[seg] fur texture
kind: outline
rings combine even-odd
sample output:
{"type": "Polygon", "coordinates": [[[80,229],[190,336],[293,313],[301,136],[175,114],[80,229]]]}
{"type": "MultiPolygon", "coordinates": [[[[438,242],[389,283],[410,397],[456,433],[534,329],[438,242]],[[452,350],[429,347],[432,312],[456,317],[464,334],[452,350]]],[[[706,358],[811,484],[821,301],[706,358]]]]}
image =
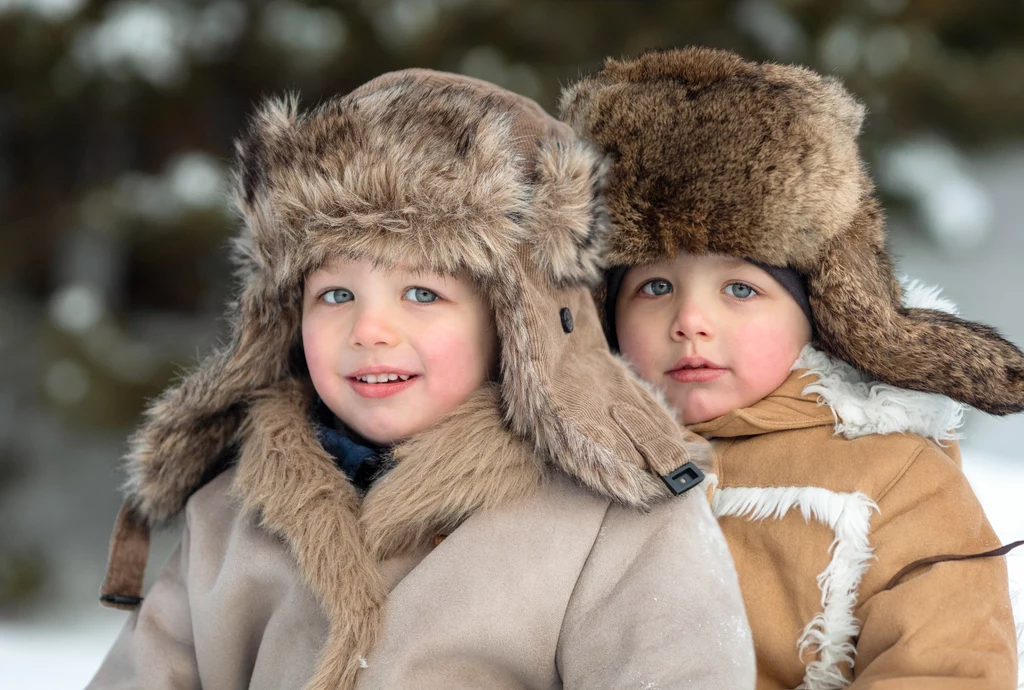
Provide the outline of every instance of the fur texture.
{"type": "Polygon", "coordinates": [[[375,563],[361,537],[356,518],[359,500],[353,485],[336,468],[333,460],[319,445],[309,419],[312,396],[295,381],[287,381],[254,397],[245,425],[233,491],[245,511],[253,515],[262,527],[287,542],[307,587],[317,594],[331,627],[320,658],[307,688],[354,687],[360,659],[367,655],[374,642],[386,593],[377,573],[375,563]]]}
{"type": "MultiPolygon", "coordinates": [[[[943,395],[903,389],[880,382],[808,344],[791,369],[806,369],[818,379],[803,390],[805,394],[814,393],[820,396],[821,403],[829,406],[836,418],[836,432],[850,439],[867,435],[909,432],[940,442],[961,438],[956,431],[964,422],[964,406],[943,395]]],[[[933,309],[956,315],[958,311],[955,304],[942,296],[939,288],[903,277],[903,305],[913,308],[933,309]]]]}
{"type": "Polygon", "coordinates": [[[608,60],[603,69],[566,89],[561,100],[562,117],[583,137],[594,142],[613,159],[606,197],[616,228],[609,240],[609,264],[638,265],[673,257],[680,251],[729,254],[771,265],[792,267],[806,278],[820,348],[883,381],[907,389],[940,393],[995,415],[1024,410],[1024,355],[992,329],[930,309],[902,307],[900,290],[885,243],[884,221],[856,144],[865,110],[838,82],[798,67],[747,62],[730,52],[701,48],[649,52],[632,61],[608,60]]]}
{"type": "Polygon", "coordinates": [[[836,418],[836,433],[850,439],[868,435],[909,432],[933,439],[938,443],[961,438],[956,431],[963,423],[964,406],[940,394],[906,390],[880,382],[841,361],[807,344],[792,369],[807,369],[806,376],[815,376],[817,380],[803,389],[805,394],[817,394],[822,404],[829,406],[836,418]]]}

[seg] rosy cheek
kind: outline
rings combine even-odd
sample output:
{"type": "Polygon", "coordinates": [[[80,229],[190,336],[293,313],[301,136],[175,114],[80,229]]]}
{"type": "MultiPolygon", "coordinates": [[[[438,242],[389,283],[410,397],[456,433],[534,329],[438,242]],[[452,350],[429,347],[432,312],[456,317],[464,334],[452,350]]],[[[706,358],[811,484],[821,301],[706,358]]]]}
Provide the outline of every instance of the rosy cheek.
{"type": "Polygon", "coordinates": [[[742,368],[743,378],[763,396],[777,388],[789,375],[789,371],[799,352],[795,339],[789,331],[774,324],[751,324],[741,333],[740,341],[744,351],[737,360],[737,364],[742,368]]]}
{"type": "Polygon", "coordinates": [[[648,380],[652,380],[662,372],[654,371],[658,368],[655,364],[658,358],[655,350],[653,337],[642,337],[642,330],[635,324],[626,321],[620,323],[617,331],[619,338],[619,348],[621,353],[633,366],[640,376],[648,380]]]}
{"type": "Polygon", "coordinates": [[[337,337],[320,323],[315,320],[304,321],[302,327],[302,343],[306,364],[315,385],[327,385],[335,373],[340,354],[340,348],[337,337]]]}
{"type": "Polygon", "coordinates": [[[485,368],[482,349],[477,340],[464,333],[436,331],[419,348],[420,357],[434,390],[447,390],[455,393],[464,392],[468,388],[473,388],[482,381],[475,381],[485,368]]]}

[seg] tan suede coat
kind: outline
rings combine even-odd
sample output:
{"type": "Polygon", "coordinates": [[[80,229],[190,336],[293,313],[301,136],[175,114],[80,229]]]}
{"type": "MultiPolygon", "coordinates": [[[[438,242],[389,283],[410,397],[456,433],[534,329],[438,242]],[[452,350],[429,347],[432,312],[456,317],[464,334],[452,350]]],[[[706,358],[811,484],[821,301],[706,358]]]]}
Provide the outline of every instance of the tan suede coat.
{"type": "Polygon", "coordinates": [[[534,451],[502,427],[494,389],[484,389],[440,424],[404,446],[397,463],[354,508],[361,539],[378,558],[369,573],[353,571],[351,554],[313,547],[347,525],[336,522],[326,505],[306,523],[315,530],[290,544],[265,526],[276,515],[298,511],[309,517],[317,508],[299,501],[331,494],[330,483],[347,480],[334,468],[317,483],[309,471],[320,452],[303,432],[302,406],[289,393],[272,394],[272,404],[255,410],[238,465],[217,476],[188,499],[183,540],[139,608],[131,613],[120,636],[89,687],[95,690],[129,688],[251,688],[255,690],[313,687],[315,669],[344,663],[344,648],[331,644],[333,631],[358,628],[365,620],[344,603],[366,588],[358,579],[370,577],[385,594],[381,627],[355,678],[357,688],[707,688],[729,690],[754,687],[753,644],[731,558],[703,487],[658,502],[648,513],[621,505],[537,457],[534,451]],[[274,440],[290,433],[289,452],[281,457],[298,477],[294,488],[282,476],[264,488],[254,478],[274,455],[274,440]],[[255,494],[268,490],[262,519],[243,505],[255,494]],[[322,570],[315,589],[301,571],[322,570]]]}
{"type": "Polygon", "coordinates": [[[852,368],[808,347],[797,365],[814,368],[797,370],[777,391],[753,405],[691,428],[714,443],[718,486],[712,503],[733,553],[754,636],[760,690],[795,688],[1005,689],[1016,688],[1016,639],[1003,558],[940,563],[913,570],[887,591],[885,585],[902,567],[928,555],[981,553],[1000,544],[960,468],[958,445],[950,439],[939,444],[909,430],[940,435],[958,421],[959,410],[944,398],[862,381],[852,368]]]}

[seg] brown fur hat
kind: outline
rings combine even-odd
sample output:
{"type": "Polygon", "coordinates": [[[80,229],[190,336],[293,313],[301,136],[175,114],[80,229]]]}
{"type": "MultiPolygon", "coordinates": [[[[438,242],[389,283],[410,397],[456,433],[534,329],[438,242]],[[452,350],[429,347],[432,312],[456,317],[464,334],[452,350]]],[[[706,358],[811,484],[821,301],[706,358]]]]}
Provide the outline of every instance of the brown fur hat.
{"type": "Polygon", "coordinates": [[[900,287],[885,245],[884,219],[856,145],[865,110],[837,81],[799,67],[747,62],[731,52],[704,48],[685,48],[647,53],[634,60],[607,60],[603,69],[564,90],[561,114],[580,136],[594,142],[613,158],[605,197],[615,226],[607,255],[611,265],[637,265],[674,257],[680,250],[727,254],[770,265],[790,267],[806,278],[819,347],[888,383],[910,389],[941,393],[989,413],[1002,414],[1024,410],[1024,355],[990,328],[937,311],[903,307],[900,287]]]}
{"type": "Polygon", "coordinates": [[[150,406],[129,450],[127,501],[148,524],[159,525],[179,513],[189,495],[216,471],[216,459],[235,442],[254,397],[292,378],[301,378],[301,303],[304,277],[331,257],[341,256],[450,274],[468,274],[477,282],[493,308],[500,341],[502,414],[510,430],[587,485],[641,508],[666,490],[657,476],[686,462],[683,445],[672,442],[673,417],[607,349],[589,290],[602,274],[601,255],[608,226],[600,195],[604,161],[600,155],[532,101],[478,80],[422,69],[385,74],[349,94],[300,115],[294,98],[264,103],[238,146],[236,193],[243,224],[235,245],[240,291],[230,310],[231,341],[150,406]],[[632,440],[643,428],[667,434],[670,442],[653,455],[632,440]]]}

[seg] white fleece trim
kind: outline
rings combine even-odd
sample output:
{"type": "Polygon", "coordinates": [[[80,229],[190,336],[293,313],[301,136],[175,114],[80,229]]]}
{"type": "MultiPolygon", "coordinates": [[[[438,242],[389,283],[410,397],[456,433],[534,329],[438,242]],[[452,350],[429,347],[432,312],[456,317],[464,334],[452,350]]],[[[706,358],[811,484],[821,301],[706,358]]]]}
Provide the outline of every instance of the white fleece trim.
{"type": "Polygon", "coordinates": [[[856,649],[851,640],[859,633],[859,623],[853,614],[861,579],[873,557],[869,539],[871,513],[878,510],[876,503],[862,492],[840,493],[817,487],[729,487],[716,491],[712,505],[716,517],[745,516],[752,521],[771,517],[778,519],[794,508],[799,509],[805,520],[815,519],[829,526],[835,534],[830,550],[832,557],[826,569],[817,576],[823,610],[808,623],[796,643],[802,660],[807,653],[816,656],[807,664],[803,683],[798,687],[808,690],[830,690],[846,687],[849,683],[838,667],[844,662],[853,668],[856,649]]]}
{"type": "MultiPolygon", "coordinates": [[[[803,394],[818,394],[822,404],[827,404],[836,418],[835,431],[849,439],[868,435],[910,432],[941,442],[961,438],[955,431],[964,423],[964,406],[943,395],[903,389],[880,382],[842,360],[833,358],[807,344],[791,369],[806,369],[819,380],[803,389],[803,394]]],[[[942,296],[939,288],[903,278],[904,290],[904,305],[908,307],[935,309],[954,314],[958,313],[955,304],[942,296]]]]}
{"type": "Polygon", "coordinates": [[[938,286],[929,286],[916,279],[913,280],[903,275],[900,279],[903,289],[903,303],[905,307],[912,308],[932,309],[948,313],[955,316],[959,316],[958,306],[952,301],[942,295],[942,289],[938,286]]]}
{"type": "Polygon", "coordinates": [[[843,361],[832,357],[808,344],[804,348],[792,369],[808,369],[806,376],[816,376],[818,380],[802,389],[804,394],[818,394],[821,404],[829,405],[835,417],[835,432],[851,439],[873,434],[885,434],[909,432],[941,442],[961,438],[956,431],[964,422],[964,406],[943,395],[907,390],[877,381],[843,361]]]}

